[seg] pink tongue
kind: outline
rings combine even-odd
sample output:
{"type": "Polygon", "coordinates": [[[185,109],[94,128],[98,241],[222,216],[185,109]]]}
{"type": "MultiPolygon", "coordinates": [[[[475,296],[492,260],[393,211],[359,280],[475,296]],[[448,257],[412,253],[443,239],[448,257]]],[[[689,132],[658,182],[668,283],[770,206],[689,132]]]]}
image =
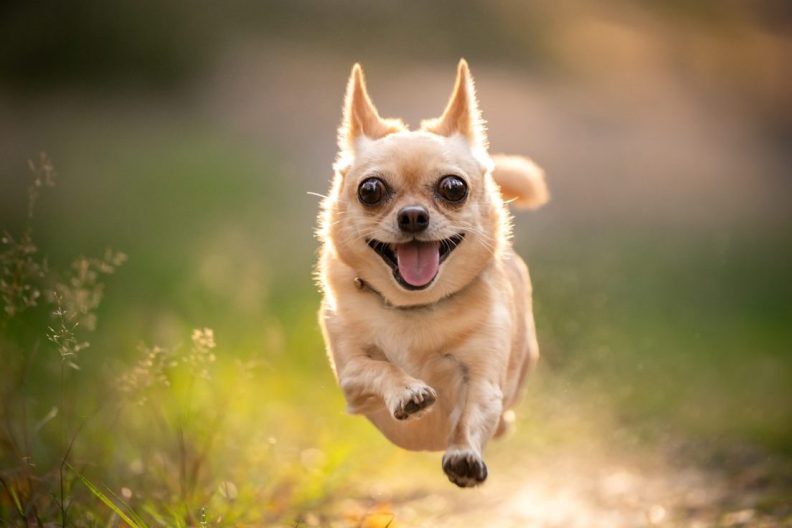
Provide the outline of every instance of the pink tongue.
{"type": "Polygon", "coordinates": [[[396,252],[398,268],[403,279],[410,285],[419,287],[428,284],[434,277],[437,273],[439,266],[439,242],[421,242],[416,241],[404,244],[400,244],[396,246],[396,252]]]}

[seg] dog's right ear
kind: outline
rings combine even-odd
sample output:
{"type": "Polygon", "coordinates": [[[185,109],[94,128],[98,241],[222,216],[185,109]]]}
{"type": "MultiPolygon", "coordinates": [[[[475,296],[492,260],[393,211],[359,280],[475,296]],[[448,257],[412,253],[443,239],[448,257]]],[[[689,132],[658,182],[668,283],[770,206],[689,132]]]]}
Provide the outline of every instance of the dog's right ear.
{"type": "Polygon", "coordinates": [[[375,140],[396,131],[404,129],[404,125],[400,120],[384,119],[380,117],[368,94],[366,87],[362,69],[359,64],[354,64],[347,85],[342,122],[338,131],[338,146],[341,151],[347,153],[354,153],[363,139],[375,140]]]}

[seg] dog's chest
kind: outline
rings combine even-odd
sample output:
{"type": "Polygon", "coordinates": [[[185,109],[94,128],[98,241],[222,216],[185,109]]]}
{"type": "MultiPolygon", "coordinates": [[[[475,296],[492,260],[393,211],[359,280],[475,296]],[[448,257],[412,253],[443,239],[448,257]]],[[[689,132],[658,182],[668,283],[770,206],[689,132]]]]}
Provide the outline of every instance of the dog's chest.
{"type": "Polygon", "coordinates": [[[403,310],[383,309],[382,313],[372,314],[367,325],[370,330],[369,338],[374,346],[391,362],[398,365],[406,371],[413,374],[425,371],[443,363],[445,359],[456,354],[469,338],[481,329],[486,313],[479,310],[469,310],[465,313],[454,310],[420,309],[407,311],[403,310]]]}

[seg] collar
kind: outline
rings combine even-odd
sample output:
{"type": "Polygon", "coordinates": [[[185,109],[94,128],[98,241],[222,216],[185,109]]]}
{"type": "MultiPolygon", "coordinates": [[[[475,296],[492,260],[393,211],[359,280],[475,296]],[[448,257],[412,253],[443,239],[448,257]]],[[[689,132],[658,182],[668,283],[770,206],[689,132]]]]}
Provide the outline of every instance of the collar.
{"type": "Polygon", "coordinates": [[[374,288],[360,277],[356,277],[353,282],[358,290],[376,295],[384,306],[392,309],[407,312],[433,308],[444,303],[468,289],[468,288],[476,279],[461,289],[454,292],[434,302],[429,303],[401,306],[394,305],[380,292],[374,288]]]}

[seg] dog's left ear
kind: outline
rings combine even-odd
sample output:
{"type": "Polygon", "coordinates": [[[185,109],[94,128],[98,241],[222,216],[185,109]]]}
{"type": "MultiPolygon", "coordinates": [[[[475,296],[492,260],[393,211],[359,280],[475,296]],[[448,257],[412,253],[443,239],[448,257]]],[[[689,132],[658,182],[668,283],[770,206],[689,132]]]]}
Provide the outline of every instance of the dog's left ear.
{"type": "Polygon", "coordinates": [[[456,82],[452,94],[443,114],[438,118],[422,122],[422,128],[431,132],[445,136],[451,136],[457,133],[461,134],[472,146],[486,149],[488,146],[485,123],[482,118],[477,101],[473,79],[466,61],[462,58],[458,65],[456,82]]]}

